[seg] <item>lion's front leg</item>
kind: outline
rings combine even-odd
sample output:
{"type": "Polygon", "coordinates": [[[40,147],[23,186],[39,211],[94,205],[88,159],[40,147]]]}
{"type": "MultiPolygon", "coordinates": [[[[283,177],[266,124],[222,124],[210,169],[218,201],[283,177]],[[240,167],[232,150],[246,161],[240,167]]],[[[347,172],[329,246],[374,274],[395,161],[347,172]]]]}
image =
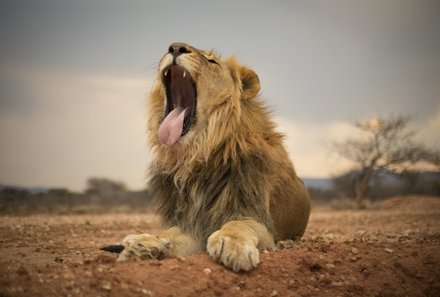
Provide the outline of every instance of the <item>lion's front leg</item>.
{"type": "Polygon", "coordinates": [[[237,272],[241,270],[249,271],[257,266],[259,262],[259,249],[274,248],[274,244],[273,237],[264,225],[254,220],[241,220],[239,221],[231,221],[227,223],[219,230],[211,234],[208,239],[207,250],[211,257],[237,272]]]}
{"type": "Polygon", "coordinates": [[[118,262],[123,262],[134,256],[137,256],[143,259],[160,259],[171,256],[185,256],[202,250],[201,244],[189,235],[185,233],[178,227],[173,227],[171,228],[160,232],[156,235],[146,234],[136,234],[127,235],[123,240],[122,245],[124,246],[124,250],[120,254],[118,258],[118,262]]]}

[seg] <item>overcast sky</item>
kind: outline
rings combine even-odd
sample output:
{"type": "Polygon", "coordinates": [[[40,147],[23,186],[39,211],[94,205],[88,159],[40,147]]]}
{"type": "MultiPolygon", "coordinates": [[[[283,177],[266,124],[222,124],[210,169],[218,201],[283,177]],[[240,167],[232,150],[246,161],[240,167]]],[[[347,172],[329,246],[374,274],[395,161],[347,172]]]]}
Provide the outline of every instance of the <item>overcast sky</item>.
{"type": "Polygon", "coordinates": [[[414,125],[421,130],[418,137],[428,145],[440,148],[440,1],[407,0],[337,1],[196,1],[192,0],[180,1],[41,1],[2,0],[0,7],[0,184],[32,186],[67,187],[74,190],[83,190],[88,177],[107,177],[125,182],[132,189],[144,188],[146,167],[150,156],[145,139],[145,98],[154,80],[157,63],[172,42],[183,41],[202,49],[213,49],[224,56],[235,54],[241,62],[258,72],[262,85],[262,96],[273,111],[282,131],[288,135],[286,143],[300,177],[330,177],[350,165],[328,153],[328,141],[342,138],[350,133],[349,122],[377,115],[400,113],[414,115],[414,125]]]}

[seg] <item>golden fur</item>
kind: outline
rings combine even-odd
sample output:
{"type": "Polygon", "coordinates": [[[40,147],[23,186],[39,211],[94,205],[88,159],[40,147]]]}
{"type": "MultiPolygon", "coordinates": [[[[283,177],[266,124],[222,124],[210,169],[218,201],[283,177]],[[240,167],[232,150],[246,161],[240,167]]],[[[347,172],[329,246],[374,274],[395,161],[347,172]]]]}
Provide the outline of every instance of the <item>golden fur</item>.
{"type": "Polygon", "coordinates": [[[239,64],[234,57],[223,59],[209,51],[203,51],[182,43],[174,43],[159,65],[159,76],[151,93],[149,104],[148,139],[155,156],[149,170],[149,189],[154,197],[157,211],[161,216],[165,230],[156,235],[128,235],[123,242],[125,249],[119,257],[120,262],[134,255],[150,258],[187,255],[204,249],[215,259],[236,271],[253,269],[259,262],[259,249],[274,248],[274,240],[300,237],[305,231],[310,211],[309,196],[302,182],[296,175],[294,169],[282,144],[283,135],[274,131],[275,127],[265,106],[258,97],[260,86],[258,76],[251,70],[239,64]],[[167,92],[162,78],[164,72],[173,62],[189,72],[197,91],[197,105],[195,119],[188,133],[184,135],[172,146],[162,144],[157,134],[163,120],[167,92]],[[184,50],[177,57],[172,54],[173,48],[184,50]]]}

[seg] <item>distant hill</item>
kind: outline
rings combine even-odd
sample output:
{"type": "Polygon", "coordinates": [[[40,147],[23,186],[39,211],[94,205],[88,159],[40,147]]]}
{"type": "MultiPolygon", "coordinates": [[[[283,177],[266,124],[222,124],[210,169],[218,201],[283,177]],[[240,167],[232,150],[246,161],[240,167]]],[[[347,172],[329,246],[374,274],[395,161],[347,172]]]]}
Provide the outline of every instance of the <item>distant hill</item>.
{"type": "Polygon", "coordinates": [[[5,189],[9,189],[19,191],[25,191],[31,193],[31,194],[46,193],[50,190],[49,189],[44,187],[27,187],[11,185],[1,185],[0,183],[0,191],[4,190],[5,189]]]}
{"type": "Polygon", "coordinates": [[[330,190],[333,189],[333,183],[331,179],[327,178],[302,178],[303,182],[305,183],[306,187],[311,188],[326,190],[330,190]]]}
{"type": "MultiPolygon", "coordinates": [[[[331,179],[327,178],[301,178],[305,184],[308,188],[312,188],[324,190],[329,190],[333,189],[333,183],[331,179]]],[[[25,191],[31,193],[31,194],[46,193],[49,191],[49,188],[41,187],[27,187],[12,185],[4,185],[0,184],[0,192],[4,189],[11,189],[19,191],[25,191]]]]}

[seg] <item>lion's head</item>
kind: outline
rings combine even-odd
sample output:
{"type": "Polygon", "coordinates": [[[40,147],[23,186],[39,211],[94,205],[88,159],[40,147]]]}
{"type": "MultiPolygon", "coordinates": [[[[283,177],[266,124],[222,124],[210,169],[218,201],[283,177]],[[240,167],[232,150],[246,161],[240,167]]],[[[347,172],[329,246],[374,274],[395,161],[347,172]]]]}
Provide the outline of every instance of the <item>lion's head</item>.
{"type": "Polygon", "coordinates": [[[200,50],[183,43],[173,43],[159,63],[157,80],[151,94],[149,121],[149,139],[151,145],[160,151],[172,150],[175,156],[177,151],[188,149],[188,146],[196,146],[200,149],[194,151],[206,151],[208,145],[211,150],[232,132],[236,132],[241,121],[242,102],[256,96],[260,89],[259,79],[255,72],[243,66],[239,65],[234,57],[223,59],[211,51],[200,50]]]}

